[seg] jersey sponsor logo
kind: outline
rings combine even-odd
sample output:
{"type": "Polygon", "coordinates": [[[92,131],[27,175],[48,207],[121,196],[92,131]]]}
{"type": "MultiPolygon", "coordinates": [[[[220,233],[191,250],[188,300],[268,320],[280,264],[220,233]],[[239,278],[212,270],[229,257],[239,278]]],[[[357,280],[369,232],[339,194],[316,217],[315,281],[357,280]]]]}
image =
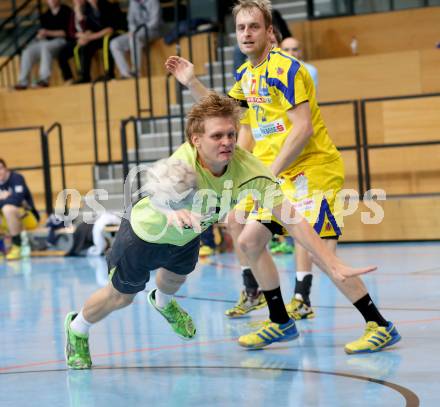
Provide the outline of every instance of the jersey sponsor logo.
{"type": "Polygon", "coordinates": [[[308,195],[308,178],[305,176],[303,172],[302,172],[295,177],[293,181],[295,186],[295,196],[298,198],[308,195]]]}
{"type": "Polygon", "coordinates": [[[279,67],[278,67],[276,71],[276,72],[278,75],[282,75],[284,72],[283,68],[279,67]]]}
{"type": "Polygon", "coordinates": [[[256,94],[256,79],[254,78],[252,78],[251,89],[251,94],[256,94]]]}
{"type": "Polygon", "coordinates": [[[259,80],[258,95],[261,96],[269,96],[269,90],[267,84],[266,77],[264,76],[260,76],[259,80]]]}
{"type": "Polygon", "coordinates": [[[272,103],[272,99],[271,97],[267,97],[257,96],[259,97],[249,96],[251,97],[247,97],[246,99],[248,103],[262,104],[266,103],[270,104],[272,103]]]}
{"type": "Polygon", "coordinates": [[[311,198],[307,198],[300,201],[294,202],[293,203],[294,208],[302,215],[305,216],[306,212],[313,210],[314,210],[315,206],[315,200],[311,198]]]}
{"type": "Polygon", "coordinates": [[[277,121],[267,123],[263,123],[259,122],[259,127],[257,128],[253,128],[252,131],[253,135],[256,140],[260,140],[267,136],[269,136],[273,134],[283,133],[286,131],[286,127],[282,119],[277,121]]]}
{"type": "Polygon", "coordinates": [[[253,77],[251,72],[247,71],[244,75],[241,81],[241,85],[243,93],[246,95],[250,94],[251,92],[251,88],[253,80],[253,77]]]}

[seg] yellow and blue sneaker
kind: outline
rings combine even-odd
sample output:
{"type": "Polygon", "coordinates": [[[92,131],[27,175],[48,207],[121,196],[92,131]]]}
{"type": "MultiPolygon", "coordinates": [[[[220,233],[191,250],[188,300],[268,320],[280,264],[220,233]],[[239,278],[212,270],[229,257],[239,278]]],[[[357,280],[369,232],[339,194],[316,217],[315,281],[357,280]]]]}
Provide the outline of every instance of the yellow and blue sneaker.
{"type": "Polygon", "coordinates": [[[16,245],[12,245],[9,251],[6,256],[6,259],[9,261],[20,260],[21,258],[21,247],[16,245]]]}
{"type": "Polygon", "coordinates": [[[314,318],[315,314],[311,306],[309,306],[303,301],[294,297],[293,297],[291,301],[286,305],[286,309],[289,317],[295,320],[308,319],[314,318]]]}
{"type": "Polygon", "coordinates": [[[289,321],[283,324],[274,323],[270,321],[257,331],[239,337],[238,341],[240,346],[251,349],[259,349],[276,342],[283,342],[295,340],[299,335],[294,320],[289,319],[289,321]]]}
{"type": "Polygon", "coordinates": [[[260,309],[266,307],[267,305],[266,299],[263,292],[259,291],[255,297],[252,297],[247,294],[245,290],[243,290],[240,295],[238,302],[231,308],[225,311],[225,315],[231,318],[241,317],[246,314],[252,311],[260,309]]]}
{"type": "Polygon", "coordinates": [[[212,256],[214,253],[215,255],[215,249],[210,247],[211,246],[203,245],[202,245],[199,250],[199,256],[201,257],[205,257],[212,256]]]}
{"type": "Polygon", "coordinates": [[[349,354],[370,353],[379,351],[400,341],[401,337],[392,322],[388,322],[387,327],[380,326],[375,322],[371,321],[367,323],[363,336],[357,340],[345,345],[345,352],[349,354]]]}

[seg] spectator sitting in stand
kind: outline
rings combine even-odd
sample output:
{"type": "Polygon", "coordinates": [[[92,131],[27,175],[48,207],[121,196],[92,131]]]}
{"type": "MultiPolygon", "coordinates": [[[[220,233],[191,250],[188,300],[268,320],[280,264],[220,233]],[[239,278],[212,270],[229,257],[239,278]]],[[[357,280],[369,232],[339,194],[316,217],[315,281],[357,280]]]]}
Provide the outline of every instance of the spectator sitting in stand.
{"type": "Polygon", "coordinates": [[[284,39],[281,43],[281,48],[283,51],[301,61],[311,76],[315,86],[316,91],[317,90],[318,84],[318,72],[316,68],[312,65],[303,61],[302,58],[302,51],[300,42],[295,38],[289,37],[284,39]]]}
{"type": "Polygon", "coordinates": [[[105,75],[109,79],[114,77],[113,60],[109,52],[109,44],[110,38],[118,27],[121,13],[119,7],[116,3],[111,3],[107,0],[87,0],[83,10],[85,22],[85,31],[76,33],[77,39],[78,51],[77,66],[80,78],[73,83],[88,83],[91,79],[90,75],[91,61],[93,56],[99,49],[103,49],[105,75]]]}
{"type": "Polygon", "coordinates": [[[151,41],[158,37],[161,20],[161,8],[158,0],[130,0],[127,17],[129,32],[114,38],[110,43],[110,49],[121,76],[123,79],[133,77],[135,72],[139,73],[142,61],[142,57],[141,53],[142,49],[145,46],[146,38],[145,28],[141,28],[136,34],[134,42],[134,33],[140,25],[145,24],[148,31],[148,40],[151,41]],[[130,51],[132,72],[130,71],[125,57],[126,51],[130,51]]]}
{"type": "Polygon", "coordinates": [[[39,214],[35,208],[32,196],[23,176],[20,174],[9,170],[4,160],[0,158],[0,223],[1,229],[6,229],[12,237],[12,244],[11,248],[6,256],[7,260],[17,260],[21,258],[21,233],[23,229],[34,229],[38,226],[39,218],[39,214]]]}
{"type": "Polygon", "coordinates": [[[51,66],[53,57],[55,57],[66,42],[66,35],[70,18],[72,11],[68,6],[61,4],[60,0],[46,0],[49,8],[45,13],[41,15],[40,21],[41,27],[38,32],[36,40],[33,40],[24,50],[21,57],[19,80],[15,88],[17,90],[25,90],[29,85],[29,78],[33,65],[40,61],[39,72],[39,79],[37,83],[39,87],[48,87],[51,74],[51,66]]]}
{"type": "MultiPolygon", "coordinates": [[[[72,0],[74,12],[71,15],[68,27],[66,42],[58,54],[58,61],[64,81],[68,84],[72,83],[73,77],[71,69],[68,61],[74,56],[74,50],[77,45],[77,39],[81,33],[85,32],[85,26],[84,7],[87,0],[72,0]]],[[[79,66],[79,61],[76,62],[79,66]]]]}

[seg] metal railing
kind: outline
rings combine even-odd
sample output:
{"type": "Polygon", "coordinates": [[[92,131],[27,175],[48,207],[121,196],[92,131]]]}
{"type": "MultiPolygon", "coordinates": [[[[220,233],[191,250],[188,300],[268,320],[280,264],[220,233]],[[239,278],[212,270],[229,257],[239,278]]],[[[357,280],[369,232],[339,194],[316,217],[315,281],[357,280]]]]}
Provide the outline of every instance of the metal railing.
{"type": "Polygon", "coordinates": [[[352,105],[353,109],[354,137],[355,135],[354,143],[353,145],[343,146],[337,146],[338,150],[343,151],[356,151],[357,180],[358,178],[358,191],[361,196],[364,194],[364,177],[362,163],[362,148],[359,123],[360,125],[359,116],[359,100],[348,100],[346,101],[328,102],[324,102],[319,104],[320,107],[331,106],[352,105]]]}
{"type": "Polygon", "coordinates": [[[59,122],[55,122],[46,130],[44,130],[44,126],[34,126],[10,128],[6,128],[0,129],[0,133],[31,132],[37,131],[40,138],[41,165],[37,166],[14,167],[13,169],[21,170],[30,170],[41,169],[43,172],[43,178],[45,202],[46,213],[49,215],[53,212],[53,187],[51,173],[51,163],[50,152],[49,137],[53,130],[58,129],[58,139],[60,160],[61,182],[63,191],[66,190],[65,163],[64,152],[64,146],[62,126],[59,122]]]}
{"type": "MultiPolygon", "coordinates": [[[[129,164],[134,162],[132,161],[131,163],[128,156],[127,128],[128,124],[133,124],[134,133],[135,149],[135,159],[134,163],[139,166],[140,162],[139,155],[139,146],[138,121],[139,119],[132,117],[121,121],[120,130],[121,128],[121,150],[123,174],[124,181],[127,177],[129,172],[129,164]]],[[[140,189],[140,174],[138,174],[138,189],[140,189]]]]}
{"type": "Polygon", "coordinates": [[[315,0],[307,0],[307,15],[309,20],[351,16],[358,15],[391,11],[404,10],[404,9],[428,7],[439,5],[429,0],[419,0],[417,4],[410,4],[408,7],[408,2],[399,0],[389,0],[381,2],[378,8],[379,2],[361,2],[354,0],[334,1],[326,2],[315,0]]]}
{"type": "MultiPolygon", "coordinates": [[[[53,130],[57,129],[59,150],[60,162],[61,182],[63,194],[64,209],[64,213],[67,213],[67,211],[66,188],[65,164],[64,149],[64,145],[62,125],[58,122],[54,122],[45,132],[45,136],[48,141],[49,136],[53,130]]],[[[50,152],[50,147],[48,143],[48,149],[50,152]]],[[[49,160],[51,158],[48,156],[49,160]]],[[[50,160],[49,165],[50,167],[50,160]]],[[[51,189],[52,191],[52,186],[51,189]]]]}
{"type": "MultiPolygon", "coordinates": [[[[94,80],[91,84],[92,127],[94,148],[94,156],[95,164],[98,165],[104,163],[113,164],[117,163],[113,160],[111,139],[110,116],[110,101],[108,89],[107,71],[104,76],[94,80]],[[104,118],[107,147],[107,160],[101,161],[99,155],[99,147],[97,121],[96,84],[103,83],[104,101],[104,118]]],[[[135,67],[135,96],[137,117],[141,117],[142,113],[146,112],[150,112],[150,117],[154,116],[154,112],[152,92],[152,80],[150,46],[149,42],[148,29],[145,24],[140,24],[133,33],[133,47],[135,67]],[[143,29],[145,33],[145,48],[147,67],[147,90],[148,108],[141,108],[140,87],[137,56],[136,48],[137,42],[136,34],[143,29]]]]}
{"type": "MultiPolygon", "coordinates": [[[[139,133],[138,129],[141,122],[149,122],[155,119],[151,118],[140,118],[130,117],[130,118],[122,120],[120,126],[121,147],[122,165],[122,176],[124,187],[124,208],[128,208],[131,203],[131,199],[132,193],[131,188],[125,188],[127,180],[129,174],[130,164],[135,164],[138,170],[141,163],[153,162],[157,160],[141,160],[139,153],[139,133]],[[127,127],[132,123],[134,132],[134,160],[129,160],[127,127]]],[[[137,188],[138,194],[138,198],[140,198],[141,182],[141,173],[139,169],[136,173],[137,188]]],[[[133,185],[129,182],[130,187],[133,185]]]]}
{"type": "MultiPolygon", "coordinates": [[[[430,93],[428,94],[410,95],[387,97],[363,99],[359,101],[360,105],[360,113],[361,121],[360,125],[362,137],[362,144],[364,168],[364,175],[366,192],[367,191],[371,190],[372,186],[371,178],[370,157],[369,151],[374,149],[412,147],[438,145],[440,145],[440,136],[438,140],[432,140],[397,143],[380,143],[370,144],[368,140],[368,131],[366,107],[367,103],[380,102],[413,99],[417,99],[431,97],[439,97],[440,93],[430,93]]],[[[399,194],[396,196],[425,196],[425,193],[414,193],[412,194],[399,194]]],[[[440,163],[439,165],[439,171],[440,169],[440,163]]],[[[438,192],[440,194],[440,188],[438,192]]]]}
{"type": "Polygon", "coordinates": [[[150,113],[150,116],[154,116],[152,93],[151,63],[150,46],[149,40],[148,27],[144,24],[140,24],[133,33],[133,47],[135,67],[135,85],[136,105],[137,117],[140,117],[143,112],[147,112],[150,113]],[[145,35],[145,41],[146,69],[147,88],[148,108],[141,109],[139,76],[140,72],[138,71],[137,48],[137,33],[143,28],[145,35]]]}
{"type": "Polygon", "coordinates": [[[42,161],[42,165],[36,166],[31,166],[16,168],[14,169],[25,170],[37,170],[41,169],[43,172],[44,192],[45,196],[45,202],[46,212],[49,216],[53,211],[52,198],[52,183],[50,169],[50,157],[48,141],[47,136],[44,130],[44,126],[29,126],[27,127],[6,128],[0,129],[0,133],[5,134],[5,133],[24,132],[36,132],[37,130],[40,140],[41,155],[42,161]]]}
{"type": "MultiPolygon", "coordinates": [[[[440,97],[440,93],[432,93],[432,94],[400,96],[357,100],[351,100],[332,102],[325,102],[320,104],[320,107],[344,105],[352,106],[353,112],[354,136],[354,143],[349,145],[338,146],[339,151],[354,151],[356,155],[356,160],[358,191],[361,196],[372,189],[370,161],[369,158],[369,151],[373,149],[390,148],[415,147],[436,145],[440,145],[440,140],[431,140],[400,143],[383,143],[369,144],[368,139],[368,131],[366,109],[366,104],[372,102],[410,99],[415,98],[440,97]]],[[[131,122],[135,123],[139,120],[147,120],[141,119],[131,118],[121,122],[121,144],[124,167],[123,176],[125,180],[128,173],[129,164],[134,163],[138,165],[144,162],[150,162],[154,160],[142,160],[139,153],[139,136],[136,125],[135,132],[135,161],[129,161],[128,157],[126,128],[127,124],[131,122]]],[[[167,116],[168,126],[168,139],[169,155],[173,153],[172,128],[171,119],[180,116],[172,115],[169,107],[167,116]]],[[[388,196],[423,196],[440,194],[440,191],[436,192],[435,191],[429,194],[424,193],[420,193],[392,195],[388,194],[388,196]]],[[[167,78],[167,102],[170,107],[169,94],[169,81],[170,75],[167,78]]],[[[137,185],[140,187],[140,178],[137,185]]],[[[148,120],[153,120],[156,118],[150,118],[148,120]]]]}
{"type": "Polygon", "coordinates": [[[98,133],[97,124],[96,93],[95,88],[98,83],[103,83],[104,101],[105,125],[106,134],[107,150],[107,162],[112,164],[112,147],[111,140],[110,119],[109,104],[108,87],[108,83],[106,77],[104,76],[103,80],[99,79],[92,81],[90,89],[91,91],[92,122],[93,139],[94,149],[94,159],[96,165],[102,163],[99,159],[99,152],[98,133]]]}
{"type": "Polygon", "coordinates": [[[28,26],[24,27],[22,23],[35,15],[40,16],[42,7],[41,0],[34,1],[32,0],[27,0],[15,9],[15,2],[12,3],[13,7],[13,11],[11,15],[0,24],[0,32],[7,32],[8,26],[12,26],[12,35],[7,35],[8,40],[0,50],[0,55],[8,55],[7,59],[0,65],[0,84],[2,87],[7,86],[11,86],[17,82],[17,67],[15,62],[16,58],[27,45],[34,39],[37,32],[35,26],[38,22],[38,18],[34,18],[28,26]],[[24,38],[21,42],[19,39],[24,38]]]}

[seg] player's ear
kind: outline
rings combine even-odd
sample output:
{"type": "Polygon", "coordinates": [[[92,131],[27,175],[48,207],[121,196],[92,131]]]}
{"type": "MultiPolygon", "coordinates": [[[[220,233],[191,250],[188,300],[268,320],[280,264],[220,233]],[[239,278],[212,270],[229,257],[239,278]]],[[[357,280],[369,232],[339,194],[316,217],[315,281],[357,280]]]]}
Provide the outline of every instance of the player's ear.
{"type": "Polygon", "coordinates": [[[191,139],[192,143],[195,147],[199,147],[200,145],[200,134],[196,133],[194,133],[191,135],[191,139]]]}

